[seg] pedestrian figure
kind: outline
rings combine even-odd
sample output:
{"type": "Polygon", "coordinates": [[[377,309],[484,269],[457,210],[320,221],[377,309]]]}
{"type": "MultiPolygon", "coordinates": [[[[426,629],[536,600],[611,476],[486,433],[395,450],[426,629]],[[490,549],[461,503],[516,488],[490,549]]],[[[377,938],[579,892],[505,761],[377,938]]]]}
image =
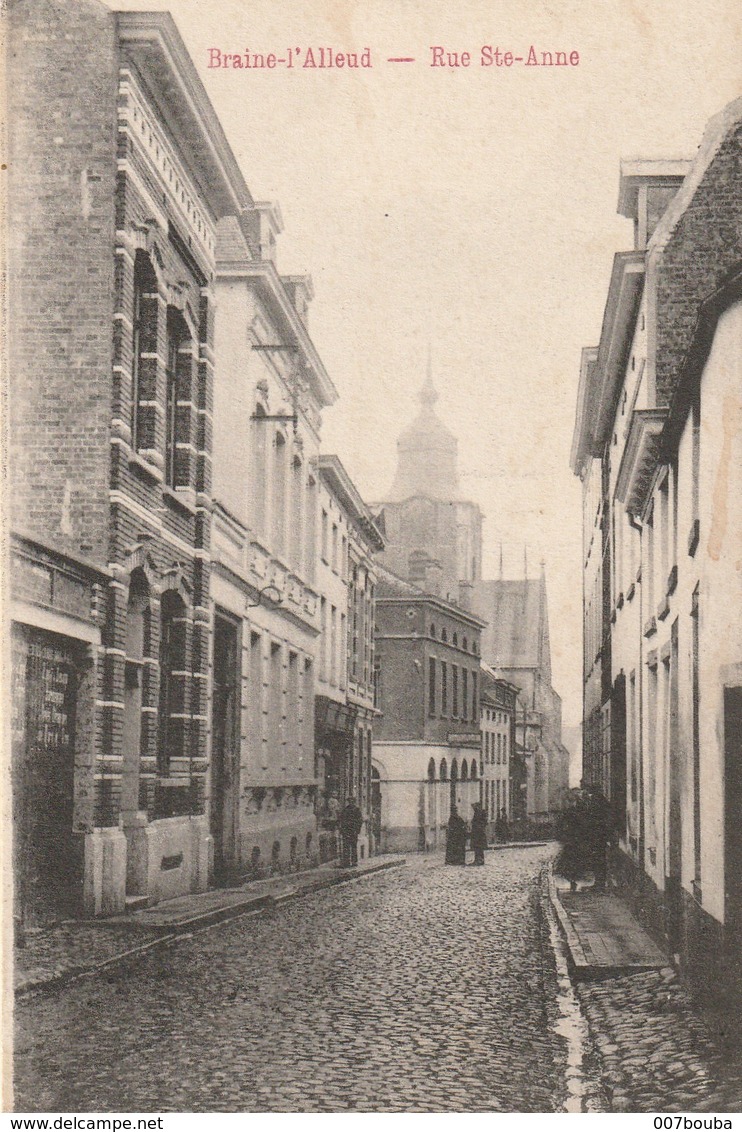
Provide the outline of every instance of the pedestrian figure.
{"type": "Polygon", "coordinates": [[[507,842],[509,835],[509,825],[506,810],[503,808],[498,815],[495,821],[495,836],[498,842],[502,843],[507,842]]]}
{"type": "Polygon", "coordinates": [[[481,803],[476,803],[473,805],[474,813],[471,823],[471,832],[470,834],[471,846],[474,852],[474,865],[479,865],[483,866],[485,862],[484,853],[487,846],[487,818],[481,803]]]}
{"type": "Polygon", "coordinates": [[[452,804],[447,829],[445,863],[453,865],[466,865],[466,823],[458,813],[456,806],[452,804]]]}
{"type": "Polygon", "coordinates": [[[607,879],[607,854],[612,832],[612,817],[610,804],[601,792],[595,788],[590,788],[587,793],[586,818],[586,837],[588,851],[594,876],[594,890],[602,892],[606,891],[607,879]]]}
{"type": "Polygon", "coordinates": [[[357,849],[357,840],[363,826],[363,817],[361,811],[357,805],[354,797],[350,796],[341,813],[339,823],[342,842],[342,867],[356,867],[358,862],[357,849]]]}
{"type": "Polygon", "coordinates": [[[590,865],[591,852],[588,829],[588,809],[585,797],[581,790],[571,790],[566,805],[558,816],[556,828],[556,835],[561,844],[561,849],[554,866],[555,872],[569,881],[571,892],[577,892],[577,881],[583,878],[590,865]]]}

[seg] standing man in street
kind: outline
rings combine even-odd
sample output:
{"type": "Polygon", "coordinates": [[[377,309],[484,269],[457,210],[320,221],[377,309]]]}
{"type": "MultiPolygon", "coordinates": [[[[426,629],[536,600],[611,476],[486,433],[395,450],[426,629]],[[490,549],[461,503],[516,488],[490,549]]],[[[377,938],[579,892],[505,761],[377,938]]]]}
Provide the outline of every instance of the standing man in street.
{"type": "Polygon", "coordinates": [[[342,857],[341,862],[344,867],[356,867],[358,862],[357,851],[357,840],[362,828],[363,818],[361,811],[357,805],[354,796],[350,796],[340,815],[340,829],[342,841],[342,857]]]}
{"type": "Polygon", "coordinates": [[[487,847],[487,818],[484,809],[480,803],[473,804],[474,812],[471,823],[470,838],[472,848],[474,852],[474,865],[479,865],[483,866],[485,862],[484,852],[487,847]]]}

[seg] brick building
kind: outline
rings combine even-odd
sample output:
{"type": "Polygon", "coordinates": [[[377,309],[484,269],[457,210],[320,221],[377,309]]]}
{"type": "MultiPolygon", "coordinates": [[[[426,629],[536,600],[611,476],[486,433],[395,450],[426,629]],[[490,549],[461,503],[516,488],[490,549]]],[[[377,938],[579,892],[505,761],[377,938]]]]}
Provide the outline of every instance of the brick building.
{"type": "Polygon", "coordinates": [[[250,206],[252,200],[173,20],[165,13],[114,13],[95,1],[18,0],[9,11],[9,207],[14,220],[9,239],[9,328],[11,465],[9,498],[15,562],[11,570],[15,694],[14,790],[21,906],[31,915],[120,911],[126,898],[150,901],[207,886],[209,854],[206,800],[214,269],[217,219],[250,206]]]}
{"type": "Polygon", "coordinates": [[[742,540],[742,452],[740,448],[739,397],[742,356],[742,228],[742,99],[710,121],[694,162],[625,162],[621,168],[619,211],[634,221],[634,249],[616,257],[599,347],[586,355],[581,377],[572,465],[586,484],[586,542],[603,547],[601,572],[592,567],[585,602],[585,773],[611,797],[620,835],[621,865],[643,912],[700,988],[741,991],[742,870],[740,748],[742,709],[742,598],[738,553],[742,540]],[[603,670],[600,680],[592,679],[593,664],[603,670]]]}
{"type": "Polygon", "coordinates": [[[480,757],[480,639],[484,622],[449,602],[425,593],[378,566],[376,654],[377,703],[381,714],[375,733],[373,758],[377,779],[380,842],[383,850],[424,850],[443,846],[451,805],[456,804],[462,817],[469,822],[473,804],[482,800],[480,757]]]}

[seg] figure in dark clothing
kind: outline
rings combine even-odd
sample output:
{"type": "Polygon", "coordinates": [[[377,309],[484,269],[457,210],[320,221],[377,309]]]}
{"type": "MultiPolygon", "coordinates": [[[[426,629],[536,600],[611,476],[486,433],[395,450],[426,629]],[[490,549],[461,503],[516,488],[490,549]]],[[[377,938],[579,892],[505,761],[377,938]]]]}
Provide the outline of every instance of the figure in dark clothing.
{"type": "Polygon", "coordinates": [[[342,855],[341,862],[344,867],[356,867],[358,862],[357,849],[357,841],[363,825],[363,817],[361,811],[356,803],[355,798],[350,796],[340,815],[339,825],[342,841],[342,855]]]}
{"type": "Polygon", "coordinates": [[[503,808],[498,815],[495,821],[495,836],[497,841],[501,843],[507,842],[509,835],[509,825],[506,810],[503,808]]]}
{"type": "Polygon", "coordinates": [[[483,866],[485,862],[484,853],[487,846],[487,818],[481,803],[474,803],[474,813],[471,823],[471,830],[470,834],[471,846],[474,852],[474,864],[483,866]]]}
{"type": "Polygon", "coordinates": [[[588,790],[586,807],[587,813],[587,845],[594,877],[594,890],[599,891],[606,891],[607,881],[608,846],[611,839],[613,822],[610,804],[600,791],[593,787],[588,790]]]}
{"type": "Polygon", "coordinates": [[[588,809],[583,792],[573,789],[568,797],[567,804],[558,817],[556,831],[557,838],[561,843],[561,849],[554,866],[555,872],[569,881],[571,891],[576,892],[578,880],[583,879],[590,866],[590,848],[588,844],[588,809]]]}
{"type": "Polygon", "coordinates": [[[448,823],[446,843],[445,863],[453,865],[466,865],[466,840],[467,830],[465,822],[458,813],[456,806],[452,805],[448,823]]]}

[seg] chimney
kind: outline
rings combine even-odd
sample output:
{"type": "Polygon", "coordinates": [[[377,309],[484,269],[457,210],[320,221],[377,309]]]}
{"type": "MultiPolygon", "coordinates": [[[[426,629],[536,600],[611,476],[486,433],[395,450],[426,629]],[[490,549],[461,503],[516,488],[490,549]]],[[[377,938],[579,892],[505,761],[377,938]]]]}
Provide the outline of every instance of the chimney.
{"type": "Polygon", "coordinates": [[[252,250],[260,260],[275,263],[276,257],[276,238],[283,230],[283,224],[280,210],[277,204],[269,202],[256,202],[252,207],[244,210],[239,217],[240,224],[244,234],[252,250]]]}
{"type": "Polygon", "coordinates": [[[309,305],[314,297],[314,291],[312,279],[310,275],[281,276],[285,289],[302,322],[307,326],[309,305]]]}
{"type": "Polygon", "coordinates": [[[676,159],[627,159],[620,162],[620,176],[618,213],[634,221],[634,250],[644,250],[657,224],[681,185],[691,165],[691,161],[676,159]]]}

